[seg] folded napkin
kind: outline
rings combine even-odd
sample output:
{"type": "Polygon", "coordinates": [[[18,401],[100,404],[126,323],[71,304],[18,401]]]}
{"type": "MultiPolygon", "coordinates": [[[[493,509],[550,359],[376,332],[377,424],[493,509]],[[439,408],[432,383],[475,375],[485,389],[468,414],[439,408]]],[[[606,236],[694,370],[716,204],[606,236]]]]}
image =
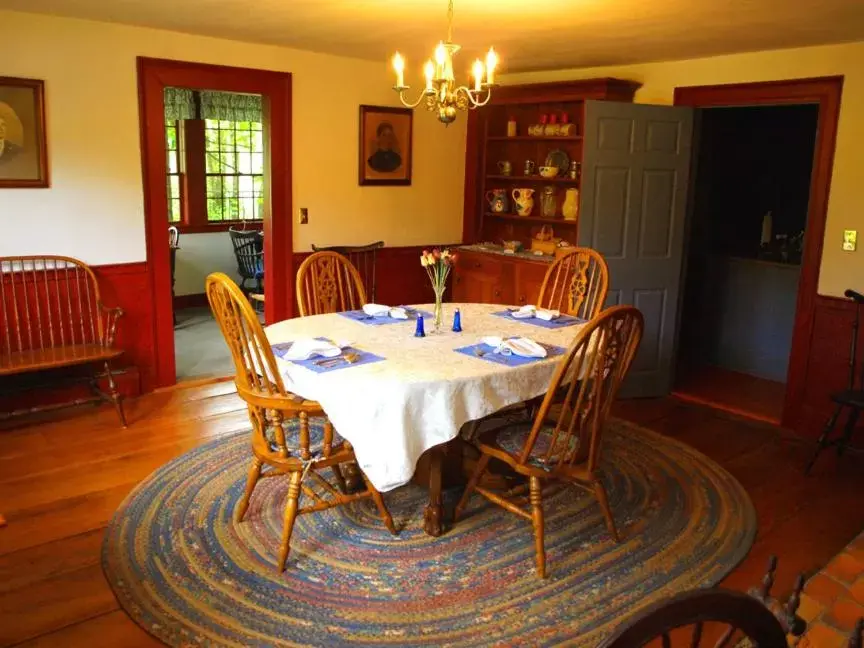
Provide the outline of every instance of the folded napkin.
{"type": "Polygon", "coordinates": [[[365,314],[374,317],[386,317],[388,316],[394,319],[408,319],[408,315],[405,309],[400,307],[391,307],[384,305],[371,303],[363,305],[362,309],[365,314]]]}
{"type": "Polygon", "coordinates": [[[495,348],[494,353],[498,353],[504,355],[515,355],[524,357],[545,358],[547,355],[547,349],[529,338],[523,337],[519,337],[507,339],[497,336],[486,336],[480,341],[484,344],[495,348]]]}
{"type": "Polygon", "coordinates": [[[532,305],[526,305],[517,310],[511,311],[511,316],[516,319],[527,319],[535,317],[546,321],[550,321],[559,317],[560,317],[560,311],[556,310],[540,309],[532,305]]]}
{"type": "Polygon", "coordinates": [[[281,356],[284,360],[291,361],[300,361],[309,359],[316,356],[327,357],[334,357],[339,356],[342,352],[342,347],[347,345],[334,344],[332,341],[313,338],[301,338],[294,340],[289,349],[281,356]]]}

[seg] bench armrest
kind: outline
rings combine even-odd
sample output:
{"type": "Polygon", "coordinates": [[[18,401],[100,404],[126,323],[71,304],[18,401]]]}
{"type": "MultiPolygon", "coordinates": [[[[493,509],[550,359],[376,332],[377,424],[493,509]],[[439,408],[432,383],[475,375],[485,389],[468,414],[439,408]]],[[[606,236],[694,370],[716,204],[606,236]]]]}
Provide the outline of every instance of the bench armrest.
{"type": "Polygon", "coordinates": [[[109,308],[100,303],[100,307],[103,319],[103,338],[101,341],[102,346],[107,347],[111,347],[114,345],[118,320],[124,315],[124,311],[121,307],[109,308]]]}

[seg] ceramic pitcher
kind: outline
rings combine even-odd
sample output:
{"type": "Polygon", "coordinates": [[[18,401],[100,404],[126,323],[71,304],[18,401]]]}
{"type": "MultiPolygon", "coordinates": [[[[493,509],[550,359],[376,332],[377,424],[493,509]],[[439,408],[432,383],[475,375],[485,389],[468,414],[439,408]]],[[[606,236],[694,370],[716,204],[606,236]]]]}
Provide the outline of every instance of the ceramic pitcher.
{"type": "Polygon", "coordinates": [[[565,200],[562,206],[562,213],[565,220],[576,220],[578,216],[579,204],[579,188],[568,188],[566,191],[565,200]]]}
{"type": "Polygon", "coordinates": [[[495,213],[503,213],[508,212],[510,208],[508,196],[505,189],[493,189],[486,192],[485,197],[489,205],[491,211],[495,213]]]}
{"type": "Polygon", "coordinates": [[[534,202],[533,197],[534,189],[528,188],[514,188],[512,191],[512,196],[516,206],[516,211],[519,216],[529,216],[533,210],[534,202]]]}

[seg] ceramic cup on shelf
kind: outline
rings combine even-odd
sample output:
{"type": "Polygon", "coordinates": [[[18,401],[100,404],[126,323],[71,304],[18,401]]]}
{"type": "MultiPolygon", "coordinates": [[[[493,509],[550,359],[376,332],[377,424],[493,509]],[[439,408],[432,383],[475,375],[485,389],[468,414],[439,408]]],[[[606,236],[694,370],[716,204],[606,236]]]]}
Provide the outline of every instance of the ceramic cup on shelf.
{"type": "Polygon", "coordinates": [[[539,168],[540,175],[545,178],[554,178],[558,175],[559,171],[558,167],[552,166],[543,166],[539,168]]]}
{"type": "Polygon", "coordinates": [[[533,210],[534,204],[533,196],[534,194],[534,190],[530,188],[516,188],[512,190],[512,195],[516,208],[517,215],[522,216],[529,216],[533,210]]]}
{"type": "Polygon", "coordinates": [[[504,160],[502,161],[498,161],[497,164],[500,174],[507,176],[511,175],[512,171],[512,165],[510,161],[504,160]]]}
{"type": "Polygon", "coordinates": [[[529,176],[533,175],[535,170],[535,163],[530,160],[526,160],[524,166],[524,175],[529,176]]]}
{"type": "Polygon", "coordinates": [[[510,206],[508,197],[505,189],[493,189],[486,192],[485,196],[491,212],[496,213],[504,213],[509,211],[510,206]]]}

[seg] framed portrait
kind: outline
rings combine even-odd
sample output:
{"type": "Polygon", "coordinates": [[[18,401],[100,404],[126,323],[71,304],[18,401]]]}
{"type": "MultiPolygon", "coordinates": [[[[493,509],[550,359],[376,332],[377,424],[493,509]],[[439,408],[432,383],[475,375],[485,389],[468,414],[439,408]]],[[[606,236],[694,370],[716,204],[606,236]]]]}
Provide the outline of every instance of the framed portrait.
{"type": "Polygon", "coordinates": [[[409,109],[377,106],[361,105],[359,119],[359,185],[410,185],[412,169],[412,144],[413,110],[409,109]]]}
{"type": "Polygon", "coordinates": [[[44,97],[44,82],[39,80],[5,77],[0,77],[0,188],[44,188],[49,186],[45,122],[44,97]]]}

